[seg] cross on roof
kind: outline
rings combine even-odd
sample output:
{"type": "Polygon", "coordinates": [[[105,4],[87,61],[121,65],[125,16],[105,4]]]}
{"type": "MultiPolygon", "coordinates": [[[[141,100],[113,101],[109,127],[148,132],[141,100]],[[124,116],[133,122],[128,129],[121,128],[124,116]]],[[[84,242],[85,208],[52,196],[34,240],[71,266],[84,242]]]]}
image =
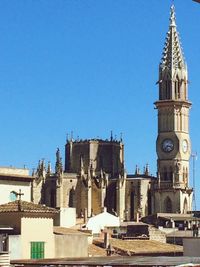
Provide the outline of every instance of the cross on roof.
{"type": "Polygon", "coordinates": [[[16,196],[19,197],[20,202],[21,200],[21,196],[25,194],[21,192],[21,189],[19,189],[19,193],[16,192],[16,196]]]}

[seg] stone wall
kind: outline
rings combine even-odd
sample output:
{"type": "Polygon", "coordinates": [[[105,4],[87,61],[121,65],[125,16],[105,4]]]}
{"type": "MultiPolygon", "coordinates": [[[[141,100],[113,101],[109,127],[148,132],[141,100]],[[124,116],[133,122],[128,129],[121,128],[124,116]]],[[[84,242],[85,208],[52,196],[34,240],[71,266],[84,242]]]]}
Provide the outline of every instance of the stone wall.
{"type": "Polygon", "coordinates": [[[54,235],[55,241],[55,258],[70,257],[88,257],[88,237],[87,235],[79,234],[67,234],[65,235],[54,235]]]}
{"type": "Polygon", "coordinates": [[[149,239],[151,240],[158,241],[164,243],[166,243],[166,234],[158,229],[152,226],[150,226],[149,229],[149,239]]]}

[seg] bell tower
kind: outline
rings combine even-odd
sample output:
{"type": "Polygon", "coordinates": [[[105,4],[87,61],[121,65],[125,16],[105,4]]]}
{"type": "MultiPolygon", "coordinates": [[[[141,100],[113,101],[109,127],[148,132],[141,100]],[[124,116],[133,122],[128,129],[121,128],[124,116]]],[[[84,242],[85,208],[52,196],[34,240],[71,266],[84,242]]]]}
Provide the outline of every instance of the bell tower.
{"type": "Polygon", "coordinates": [[[171,8],[169,29],[167,33],[163,54],[159,68],[159,79],[158,83],[159,87],[159,100],[154,103],[158,112],[158,134],[156,143],[157,157],[157,169],[158,179],[155,190],[155,212],[167,212],[176,213],[174,212],[184,213],[191,209],[192,201],[192,191],[189,187],[189,161],[191,153],[191,146],[189,132],[189,112],[191,103],[188,99],[188,77],[187,66],[185,61],[176,26],[175,11],[174,4],[171,8]]]}

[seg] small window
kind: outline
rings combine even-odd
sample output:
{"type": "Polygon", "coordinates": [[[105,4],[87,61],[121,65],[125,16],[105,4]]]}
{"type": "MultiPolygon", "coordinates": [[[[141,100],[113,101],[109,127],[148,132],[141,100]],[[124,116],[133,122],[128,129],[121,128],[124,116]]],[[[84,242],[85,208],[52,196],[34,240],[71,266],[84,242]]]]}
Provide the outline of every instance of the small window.
{"type": "Polygon", "coordinates": [[[43,259],[44,257],[44,242],[31,242],[31,259],[43,259]]]}
{"type": "Polygon", "coordinates": [[[17,193],[15,191],[11,191],[13,192],[10,192],[10,198],[9,196],[11,202],[12,201],[18,200],[17,199],[17,193]]]}

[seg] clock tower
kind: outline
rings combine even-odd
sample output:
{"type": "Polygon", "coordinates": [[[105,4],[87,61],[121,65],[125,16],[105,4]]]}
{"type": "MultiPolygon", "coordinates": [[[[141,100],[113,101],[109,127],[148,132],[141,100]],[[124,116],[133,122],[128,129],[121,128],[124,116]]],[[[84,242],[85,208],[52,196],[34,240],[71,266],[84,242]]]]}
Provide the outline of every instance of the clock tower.
{"type": "Polygon", "coordinates": [[[158,178],[154,188],[155,195],[154,193],[155,200],[154,204],[155,212],[181,213],[185,213],[191,209],[192,203],[192,191],[189,187],[189,161],[191,153],[191,145],[189,133],[189,112],[191,104],[188,99],[188,77],[187,68],[177,30],[175,16],[175,10],[174,5],[171,8],[169,29],[167,35],[162,58],[159,68],[159,79],[158,83],[159,87],[159,100],[154,103],[158,111],[158,134],[156,143],[157,157],[157,172],[158,178]]]}

